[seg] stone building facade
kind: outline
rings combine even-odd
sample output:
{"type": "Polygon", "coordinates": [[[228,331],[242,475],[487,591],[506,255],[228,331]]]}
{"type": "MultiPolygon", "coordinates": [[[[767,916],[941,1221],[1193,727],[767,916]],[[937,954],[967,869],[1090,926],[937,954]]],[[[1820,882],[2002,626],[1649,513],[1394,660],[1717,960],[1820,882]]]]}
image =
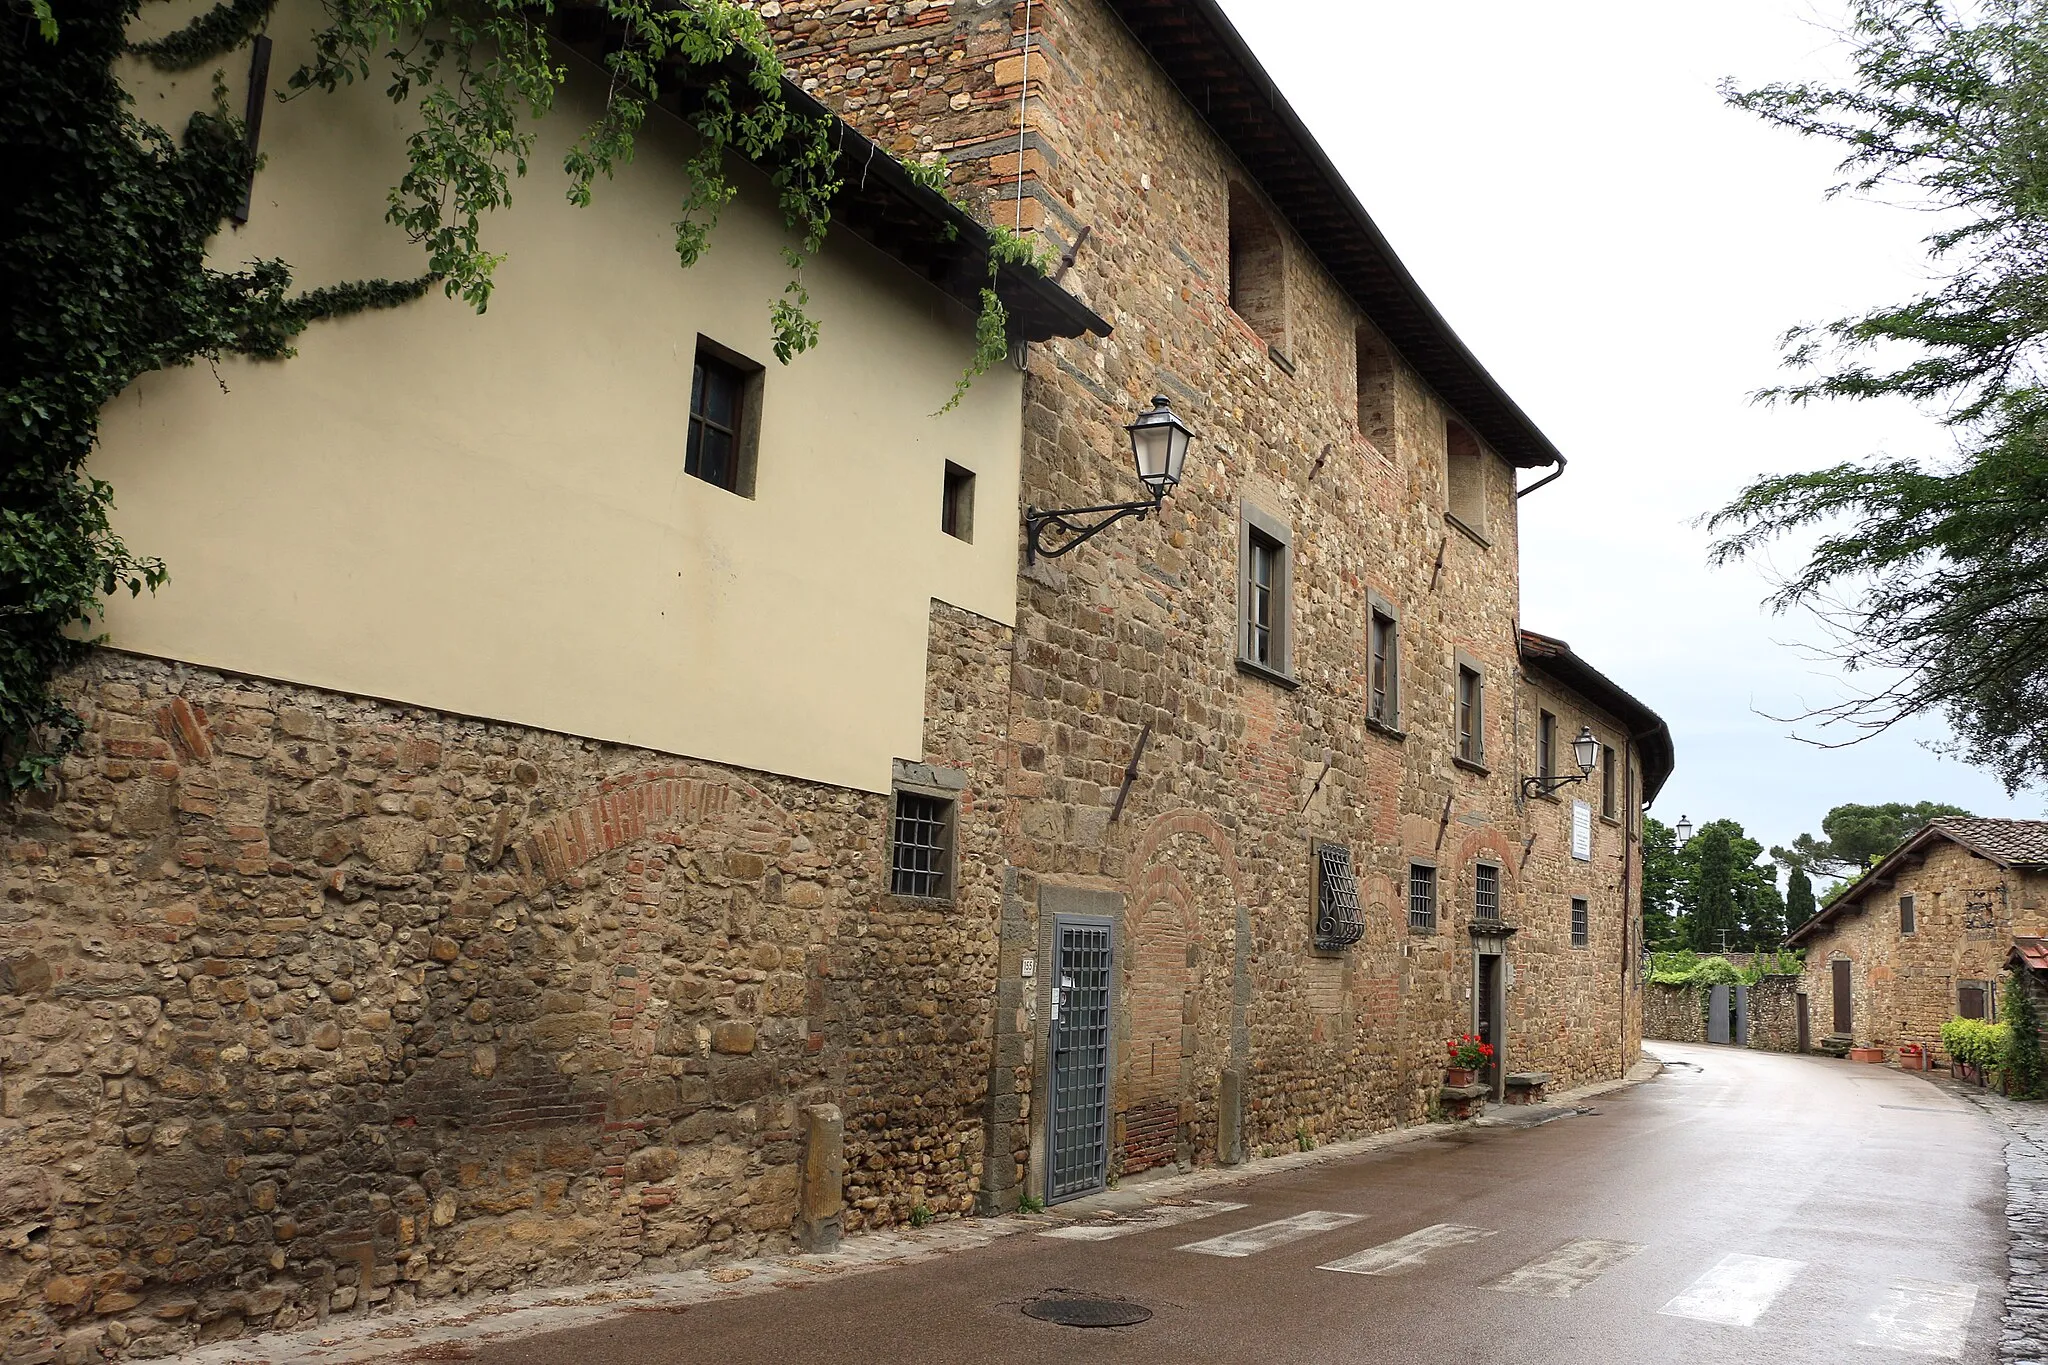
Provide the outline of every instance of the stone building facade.
{"type": "Polygon", "coordinates": [[[1043,236],[1063,282],[1116,327],[1110,341],[1027,348],[1023,497],[1038,508],[1100,504],[1133,496],[1120,425],[1154,393],[1167,395],[1198,434],[1186,477],[1157,515],[1025,569],[1020,586],[1004,938],[990,1126],[987,1207],[1060,1191],[1049,1135],[1061,917],[1108,923],[1116,946],[1108,1025],[1108,1170],[1226,1159],[1422,1119],[1437,1101],[1444,1039],[1487,1022],[1504,1054],[1493,1084],[1532,1071],[1561,1086],[1620,1074],[1640,1045],[1638,818],[1673,761],[1663,723],[1555,642],[1520,631],[1517,470],[1558,466],[1558,455],[1445,330],[1214,5],[1078,0],[1016,6],[847,4],[784,0],[762,7],[795,80],[898,156],[939,159],[993,221],[1043,236]],[[1616,793],[1588,824],[1586,857],[1574,857],[1574,802],[1599,784],[1525,798],[1543,709],[1569,739],[1592,727],[1616,793]],[[1363,933],[1350,945],[1317,942],[1323,850],[1334,848],[1352,867],[1363,933]],[[1246,617],[1260,568],[1253,545],[1283,562],[1285,606],[1268,639],[1246,617]],[[1398,679],[1384,687],[1374,668],[1382,621],[1394,636],[1398,679]],[[1482,693],[1461,725],[1461,679],[1482,693]]]}
{"type": "Polygon", "coordinates": [[[1940,1026],[1958,1014],[1996,1019],[2000,980],[2016,936],[2038,936],[2048,924],[2048,822],[1944,816],[1920,830],[1788,937],[1789,945],[1807,950],[1801,988],[1812,1040],[1832,1036],[1893,1051],[1902,1043],[1916,1043],[1940,1057],[1940,1026]]]}
{"type": "MultiPolygon", "coordinates": [[[[1640,818],[1673,766],[1665,725],[1561,641],[1521,629],[1517,578],[1521,471],[1562,468],[1561,457],[1452,335],[1300,130],[1217,11],[1136,3],[762,4],[795,80],[848,123],[845,217],[895,226],[843,244],[806,269],[825,326],[821,348],[766,382],[758,488],[698,502],[673,468],[692,380],[645,366],[718,341],[714,354],[758,350],[756,266],[773,271],[779,245],[762,183],[729,207],[721,231],[740,251],[650,309],[669,277],[631,272],[645,243],[667,242],[633,197],[608,250],[565,249],[560,207],[522,204],[489,328],[522,353],[604,356],[575,401],[615,433],[550,434],[553,409],[519,376],[501,394],[418,376],[507,342],[405,309],[309,333],[297,361],[206,390],[205,376],[151,376],[110,410],[101,471],[122,491],[123,530],[139,549],[173,544],[168,594],[111,617],[114,645],[64,683],[87,722],[85,746],[46,797],[14,804],[0,829],[0,1280],[11,1360],[104,1349],[165,1355],[195,1341],[424,1298],[687,1263],[785,1243],[804,1167],[802,1113],[829,1102],[844,1111],[845,1223],[850,1229],[1016,1206],[1162,1166],[1224,1162],[1419,1121],[1433,1112],[1446,1038],[1484,1028],[1502,1051],[1491,1085],[1619,1076],[1640,1044],[1640,818]],[[981,231],[919,193],[891,156],[947,154],[980,214],[1040,234],[1061,260],[1055,283],[1004,274],[1022,368],[983,375],[961,412],[933,425],[969,338],[980,271],[937,268],[981,231]],[[1165,393],[1198,436],[1183,482],[1155,514],[1026,564],[1011,518],[1022,509],[1121,502],[1134,496],[1122,425],[1165,393]],[[303,435],[306,451],[261,441],[266,413],[394,394],[303,435]],[[446,480],[363,502],[369,478],[336,489],[307,480],[337,460],[389,461],[388,477],[446,480]],[[396,394],[463,393],[498,440],[460,443],[467,423],[405,407],[396,394]],[[907,811],[940,852],[924,894],[901,894],[907,811]],[[938,514],[969,474],[980,502],[967,529],[938,514]],[[1052,1042],[1087,1054],[1092,1110],[1052,1042]],[[1570,742],[1584,729],[1599,747],[1580,774],[1570,742]]],[[[265,127],[270,195],[250,233],[317,211],[319,177],[351,166],[297,102],[265,127]]]]}

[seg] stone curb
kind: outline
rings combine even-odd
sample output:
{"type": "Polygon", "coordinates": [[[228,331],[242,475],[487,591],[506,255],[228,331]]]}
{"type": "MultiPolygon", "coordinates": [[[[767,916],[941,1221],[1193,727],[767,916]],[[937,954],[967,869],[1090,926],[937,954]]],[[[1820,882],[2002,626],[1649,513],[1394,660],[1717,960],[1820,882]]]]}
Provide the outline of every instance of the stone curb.
{"type": "Polygon", "coordinates": [[[2005,1288],[2000,1357],[2004,1365],[2048,1365],[2048,1105],[2012,1101],[2001,1094],[1916,1072],[1938,1089],[1961,1096],[2006,1129],[2006,1222],[2008,1233],[2008,1280],[2005,1288]]]}
{"type": "MultiPolygon", "coordinates": [[[[597,1284],[521,1290],[218,1343],[186,1352],[179,1358],[197,1365],[286,1365],[291,1362],[351,1365],[417,1359],[425,1348],[496,1343],[579,1327],[628,1312],[672,1312],[695,1304],[814,1284],[823,1277],[872,1273],[983,1247],[1004,1238],[1105,1214],[1118,1214],[1211,1188],[1236,1186],[1301,1168],[1334,1162],[1462,1129],[1515,1126],[1511,1119],[1483,1118],[1472,1121],[1423,1124],[1298,1152],[1133,1181],[1041,1214],[959,1219],[920,1229],[893,1229],[848,1236],[832,1254],[784,1254],[597,1284]]],[[[1553,1095],[1545,1108],[1563,1108],[1652,1079],[1663,1066],[1648,1056],[1624,1077],[1553,1095]]],[[[2048,1186],[2048,1152],[2043,1155],[2044,1186],[2048,1186]]]]}

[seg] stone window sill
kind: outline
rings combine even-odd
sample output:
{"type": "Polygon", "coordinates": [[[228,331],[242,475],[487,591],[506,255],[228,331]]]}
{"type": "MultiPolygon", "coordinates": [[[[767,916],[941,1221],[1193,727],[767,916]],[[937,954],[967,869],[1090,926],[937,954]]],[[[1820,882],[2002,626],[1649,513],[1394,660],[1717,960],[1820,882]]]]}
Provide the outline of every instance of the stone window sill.
{"type": "Polygon", "coordinates": [[[1622,822],[1616,817],[1603,814],[1598,817],[1601,823],[1611,827],[1620,828],[1622,822]]]}
{"type": "Polygon", "coordinates": [[[1454,755],[1452,760],[1455,766],[1482,776],[1490,776],[1490,768],[1480,762],[1454,755]]]}
{"type": "Polygon", "coordinates": [[[1411,924],[1408,928],[1409,936],[1420,938],[1430,938],[1437,936],[1438,930],[1435,926],[1425,928],[1411,924]]]}
{"type": "Polygon", "coordinates": [[[1478,530],[1447,510],[1444,515],[1446,522],[1469,538],[1482,548],[1491,549],[1491,541],[1478,530]]]}
{"type": "Polygon", "coordinates": [[[1288,673],[1240,656],[1236,661],[1237,668],[1240,672],[1269,681],[1289,690],[1298,689],[1301,685],[1300,680],[1288,673]]]}
{"type": "Polygon", "coordinates": [[[1408,733],[1396,726],[1368,716],[1366,720],[1367,729],[1397,741],[1405,741],[1408,733]]]}

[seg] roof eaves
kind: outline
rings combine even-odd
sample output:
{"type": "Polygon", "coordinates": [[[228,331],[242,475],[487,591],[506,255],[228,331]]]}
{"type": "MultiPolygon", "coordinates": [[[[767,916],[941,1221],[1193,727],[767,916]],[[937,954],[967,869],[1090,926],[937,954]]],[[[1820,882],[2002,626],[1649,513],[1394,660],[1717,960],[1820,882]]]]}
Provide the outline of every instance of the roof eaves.
{"type": "Polygon", "coordinates": [[[1563,459],[1554,445],[1482,365],[1426,295],[1324,151],[1215,0],[1108,0],[1109,7],[1227,146],[1354,302],[1416,370],[1502,457],[1523,468],[1555,465],[1563,459]]]}
{"type": "Polygon", "coordinates": [[[1934,836],[1940,836],[1960,843],[1953,834],[1930,823],[1910,836],[1854,883],[1844,889],[1805,923],[1787,935],[1787,946],[1795,945],[1812,930],[1823,926],[1849,909],[1860,909],[1863,897],[1889,876],[1896,864],[1934,836]]]}
{"type": "Polygon", "coordinates": [[[1653,710],[1587,662],[1563,640],[1523,628],[1520,632],[1520,653],[1525,665],[1547,673],[1622,719],[1641,753],[1644,770],[1644,804],[1651,804],[1675,768],[1675,747],[1667,723],[1653,710]]]}

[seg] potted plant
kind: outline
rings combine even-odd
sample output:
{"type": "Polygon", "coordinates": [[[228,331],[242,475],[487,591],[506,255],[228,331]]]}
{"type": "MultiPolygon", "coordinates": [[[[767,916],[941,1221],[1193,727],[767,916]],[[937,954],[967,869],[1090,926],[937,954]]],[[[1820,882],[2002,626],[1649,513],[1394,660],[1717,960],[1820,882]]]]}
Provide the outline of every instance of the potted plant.
{"type": "Polygon", "coordinates": [[[1466,1034],[1446,1042],[1449,1059],[1445,1084],[1451,1088],[1459,1088],[1473,1084],[1479,1070],[1485,1067],[1494,1055],[1494,1049],[1477,1034],[1466,1034]]]}
{"type": "Polygon", "coordinates": [[[1925,1051],[1922,1045],[1915,1043],[1901,1043],[1898,1048],[1900,1069],[1919,1071],[1926,1069],[1925,1051]]]}

